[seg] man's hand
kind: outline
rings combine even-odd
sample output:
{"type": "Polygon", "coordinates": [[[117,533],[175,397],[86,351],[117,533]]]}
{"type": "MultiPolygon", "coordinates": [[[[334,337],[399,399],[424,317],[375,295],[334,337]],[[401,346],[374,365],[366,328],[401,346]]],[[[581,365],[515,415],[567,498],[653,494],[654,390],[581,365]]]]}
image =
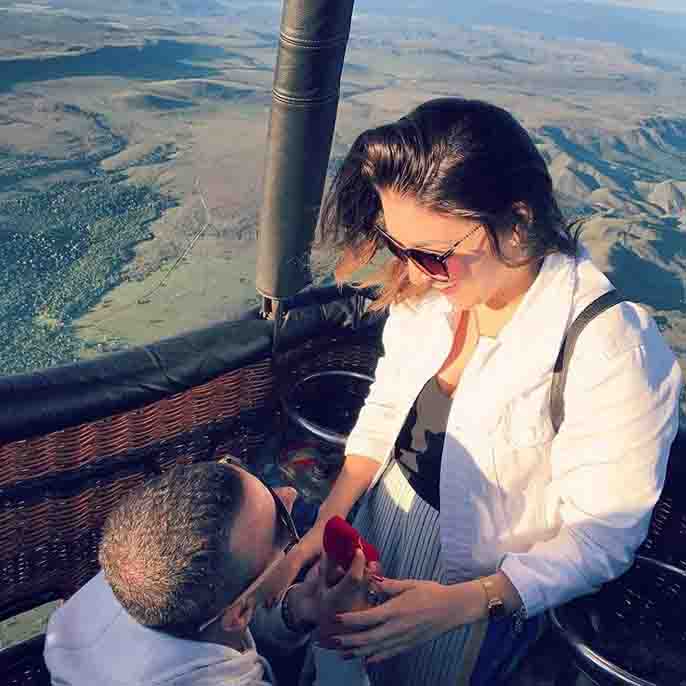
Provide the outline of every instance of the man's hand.
{"type": "Polygon", "coordinates": [[[318,587],[318,594],[320,606],[320,614],[322,619],[332,619],[337,613],[352,612],[370,607],[368,600],[368,594],[370,578],[377,572],[378,563],[371,563],[376,566],[367,565],[363,551],[360,547],[355,553],[350,568],[347,573],[330,558],[326,555],[322,555],[318,587]]]}
{"type": "Polygon", "coordinates": [[[368,597],[370,583],[375,575],[381,570],[378,562],[367,565],[362,549],[357,549],[350,568],[347,573],[324,554],[321,564],[318,589],[319,610],[320,615],[315,637],[326,646],[326,638],[330,636],[335,632],[341,633],[341,627],[334,622],[336,614],[365,610],[371,607],[368,597]],[[335,585],[329,585],[334,579],[335,585]]]}
{"type": "MultiPolygon", "coordinates": [[[[377,562],[367,566],[363,552],[360,548],[355,554],[350,570],[346,573],[324,554],[319,563],[310,569],[303,583],[297,585],[290,591],[289,602],[295,618],[299,622],[316,624],[320,626],[320,632],[331,623],[336,613],[351,612],[369,608],[368,595],[370,579],[381,570],[377,562]]],[[[328,628],[323,633],[329,633],[328,628]]]]}
{"type": "Polygon", "coordinates": [[[319,604],[318,593],[319,579],[321,572],[321,563],[317,562],[308,572],[303,582],[295,585],[289,592],[289,604],[295,620],[299,624],[318,624],[319,620],[319,604]]]}

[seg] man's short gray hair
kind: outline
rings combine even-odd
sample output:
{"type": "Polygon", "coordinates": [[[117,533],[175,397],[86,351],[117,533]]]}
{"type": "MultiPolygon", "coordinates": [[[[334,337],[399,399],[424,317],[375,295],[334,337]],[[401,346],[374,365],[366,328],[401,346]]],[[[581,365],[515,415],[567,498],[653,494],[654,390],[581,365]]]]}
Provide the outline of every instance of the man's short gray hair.
{"type": "Polygon", "coordinates": [[[193,629],[228,605],[248,583],[252,573],[238,555],[231,553],[230,536],[233,525],[243,503],[244,493],[240,475],[236,469],[218,463],[201,463],[175,468],[128,494],[110,514],[104,528],[99,557],[106,578],[116,597],[128,613],[141,624],[179,634],[193,633],[193,629]]]}

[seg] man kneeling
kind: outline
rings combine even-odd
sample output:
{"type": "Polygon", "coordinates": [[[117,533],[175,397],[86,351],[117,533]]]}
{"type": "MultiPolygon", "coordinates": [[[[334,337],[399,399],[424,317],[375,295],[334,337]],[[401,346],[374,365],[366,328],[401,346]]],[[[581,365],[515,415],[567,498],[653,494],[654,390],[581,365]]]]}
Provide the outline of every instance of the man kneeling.
{"type": "MultiPolygon", "coordinates": [[[[303,644],[314,626],[337,612],[362,608],[366,601],[368,577],[363,555],[359,550],[350,572],[334,587],[326,588],[323,570],[313,569],[303,583],[292,586],[278,605],[270,610],[261,607],[260,586],[273,566],[298,539],[290,514],[296,492],[290,488],[271,490],[250,473],[230,463],[206,463],[175,468],[127,496],[110,515],[105,526],[99,554],[102,571],[53,614],[47,629],[45,659],[54,685],[83,686],[170,684],[177,686],[256,686],[275,682],[268,662],[257,653],[249,624],[259,637],[275,645],[293,648],[303,644]]],[[[343,660],[340,653],[319,647],[314,650],[318,684],[356,686],[369,683],[360,660],[343,660]]]]}

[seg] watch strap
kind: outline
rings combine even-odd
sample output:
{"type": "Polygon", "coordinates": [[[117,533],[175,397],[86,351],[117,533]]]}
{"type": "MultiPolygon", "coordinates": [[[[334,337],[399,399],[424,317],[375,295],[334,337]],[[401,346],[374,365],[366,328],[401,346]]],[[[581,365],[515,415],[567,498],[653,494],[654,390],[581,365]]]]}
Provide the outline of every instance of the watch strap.
{"type": "Polygon", "coordinates": [[[512,616],[513,622],[513,630],[516,635],[519,635],[523,631],[525,622],[527,621],[528,617],[526,610],[526,608],[522,605],[519,609],[514,612],[512,616]]]}

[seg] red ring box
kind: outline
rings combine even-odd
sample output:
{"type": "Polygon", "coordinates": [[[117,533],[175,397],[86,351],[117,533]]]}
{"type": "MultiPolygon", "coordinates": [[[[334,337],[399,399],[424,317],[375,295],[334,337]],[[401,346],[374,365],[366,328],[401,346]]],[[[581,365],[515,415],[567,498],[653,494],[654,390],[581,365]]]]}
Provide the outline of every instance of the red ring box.
{"type": "Polygon", "coordinates": [[[353,527],[342,517],[335,515],[328,520],[323,535],[323,544],[325,553],[346,571],[350,568],[357,548],[362,547],[367,563],[379,561],[379,554],[376,547],[364,540],[358,531],[353,527]]]}

